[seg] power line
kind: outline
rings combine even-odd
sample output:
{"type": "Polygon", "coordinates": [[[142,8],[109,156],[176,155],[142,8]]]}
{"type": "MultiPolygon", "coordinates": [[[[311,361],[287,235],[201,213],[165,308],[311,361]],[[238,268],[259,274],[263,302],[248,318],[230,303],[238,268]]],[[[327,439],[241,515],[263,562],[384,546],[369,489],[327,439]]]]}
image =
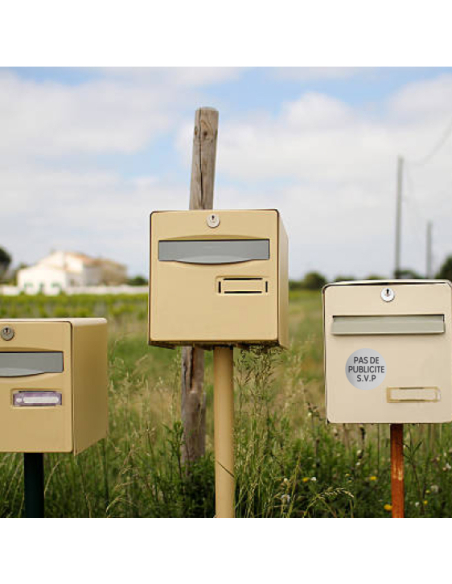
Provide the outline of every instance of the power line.
{"type": "Polygon", "coordinates": [[[439,151],[446,142],[452,132],[452,119],[451,119],[445,130],[439,140],[430,152],[422,158],[416,161],[411,162],[407,160],[407,163],[414,167],[418,167],[423,166],[439,151]]]}
{"type": "MultiPolygon", "coordinates": [[[[402,172],[405,185],[404,194],[400,196],[403,204],[404,202],[407,212],[407,226],[410,233],[416,240],[420,248],[424,247],[425,243],[424,238],[420,236],[424,231],[424,213],[417,198],[410,170],[408,166],[402,165],[402,172]]],[[[427,272],[431,274],[432,270],[433,256],[431,246],[431,221],[428,221],[427,248],[427,272]]]]}
{"type": "Polygon", "coordinates": [[[407,166],[405,166],[406,187],[406,196],[402,197],[404,201],[412,206],[414,212],[419,220],[423,222],[421,204],[420,206],[419,201],[415,192],[412,176],[407,166]]]}
{"type": "MultiPolygon", "coordinates": [[[[439,139],[430,152],[422,158],[416,161],[404,161],[404,157],[398,156],[397,177],[396,208],[396,223],[395,246],[395,267],[394,274],[396,278],[399,278],[401,254],[401,234],[402,212],[402,202],[411,200],[414,205],[409,205],[420,219],[418,212],[420,210],[416,199],[413,195],[414,190],[412,181],[408,171],[408,166],[413,168],[417,167],[421,167],[428,163],[440,150],[444,145],[452,133],[452,119],[451,119],[439,139]],[[402,195],[402,186],[404,173],[406,177],[406,181],[410,187],[411,195],[408,199],[402,195]]],[[[431,247],[431,221],[428,225],[427,247],[431,247]]],[[[427,262],[429,271],[431,271],[432,257],[432,252],[430,248],[428,251],[429,258],[427,262]]]]}
{"type": "Polygon", "coordinates": [[[407,217],[414,219],[414,224],[409,221],[407,222],[411,233],[415,236],[418,244],[424,247],[424,240],[421,234],[423,231],[424,227],[423,227],[425,220],[423,216],[424,214],[415,193],[412,178],[408,168],[405,165],[404,171],[405,169],[406,186],[405,190],[406,194],[403,198],[404,203],[405,202],[408,213],[407,217]]]}

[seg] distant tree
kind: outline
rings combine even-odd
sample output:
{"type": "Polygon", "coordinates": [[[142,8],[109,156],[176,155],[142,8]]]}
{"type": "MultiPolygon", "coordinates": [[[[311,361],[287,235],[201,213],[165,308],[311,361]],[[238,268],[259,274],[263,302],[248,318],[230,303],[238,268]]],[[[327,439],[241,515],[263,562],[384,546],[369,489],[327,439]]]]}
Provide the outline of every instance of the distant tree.
{"type": "Polygon", "coordinates": [[[20,270],[29,267],[29,265],[25,263],[21,263],[12,271],[11,276],[9,279],[9,283],[13,285],[17,285],[17,275],[20,270]]]}
{"type": "Polygon", "coordinates": [[[3,278],[9,267],[12,259],[10,255],[4,248],[0,247],[0,280],[3,279],[3,278]]]}
{"type": "Polygon", "coordinates": [[[342,276],[340,275],[336,277],[334,281],[336,282],[349,281],[353,281],[356,279],[352,276],[342,276]]]}
{"type": "Polygon", "coordinates": [[[388,279],[383,276],[376,274],[371,274],[365,279],[370,280],[383,280],[388,279]]]}
{"type": "Polygon", "coordinates": [[[310,290],[320,290],[327,282],[326,278],[321,274],[317,272],[308,272],[304,277],[301,284],[302,288],[310,290]]]}
{"type": "Polygon", "coordinates": [[[289,290],[293,291],[302,289],[302,280],[289,280],[289,290]]]}
{"type": "Polygon", "coordinates": [[[411,269],[399,269],[395,274],[396,278],[399,279],[422,279],[423,276],[422,276],[415,271],[411,269]]]}
{"type": "Polygon", "coordinates": [[[447,257],[436,276],[436,278],[440,279],[444,279],[452,281],[452,255],[447,257]]]}
{"type": "Polygon", "coordinates": [[[127,284],[131,286],[143,286],[148,284],[148,280],[144,277],[140,275],[139,275],[127,280],[127,284]]]}

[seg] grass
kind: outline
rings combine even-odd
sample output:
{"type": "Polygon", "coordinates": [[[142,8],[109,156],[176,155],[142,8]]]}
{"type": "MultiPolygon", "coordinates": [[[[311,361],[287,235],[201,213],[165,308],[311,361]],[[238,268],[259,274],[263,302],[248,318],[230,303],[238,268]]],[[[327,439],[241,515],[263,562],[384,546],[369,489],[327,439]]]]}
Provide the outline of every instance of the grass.
{"type": "MultiPolygon", "coordinates": [[[[212,517],[214,513],[213,418],[212,354],[207,352],[205,384],[207,399],[207,454],[187,474],[180,457],[182,430],[180,419],[180,352],[146,346],[146,296],[77,296],[1,298],[0,314],[3,318],[57,316],[106,316],[109,321],[110,338],[109,345],[110,382],[109,391],[110,424],[108,438],[79,455],[49,454],[45,456],[46,517],[212,517]]],[[[287,351],[235,351],[236,445],[237,517],[390,517],[389,427],[381,425],[330,425],[325,422],[324,411],[323,358],[320,293],[298,291],[291,294],[290,313],[291,348],[287,351]]],[[[452,515],[452,426],[405,425],[406,515],[410,517],[443,517],[452,515]]],[[[0,459],[0,517],[19,517],[23,511],[23,467],[21,454],[1,454],[0,459]]]]}

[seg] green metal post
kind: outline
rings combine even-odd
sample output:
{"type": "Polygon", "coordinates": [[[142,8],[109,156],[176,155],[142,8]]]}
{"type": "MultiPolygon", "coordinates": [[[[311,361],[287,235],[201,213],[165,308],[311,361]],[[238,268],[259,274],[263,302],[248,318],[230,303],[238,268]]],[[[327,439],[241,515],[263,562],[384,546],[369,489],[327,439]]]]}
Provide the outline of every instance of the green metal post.
{"type": "Polygon", "coordinates": [[[44,518],[44,462],[42,453],[24,453],[24,478],[25,500],[25,518],[44,518]]]}

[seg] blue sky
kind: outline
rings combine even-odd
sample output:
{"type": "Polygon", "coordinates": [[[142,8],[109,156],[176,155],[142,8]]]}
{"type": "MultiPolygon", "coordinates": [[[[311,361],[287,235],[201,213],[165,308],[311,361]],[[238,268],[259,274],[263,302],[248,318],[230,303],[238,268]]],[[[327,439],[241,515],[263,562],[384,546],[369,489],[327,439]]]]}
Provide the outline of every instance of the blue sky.
{"type": "MultiPolygon", "coordinates": [[[[443,67],[417,67],[349,68],[350,75],[322,75],[322,68],[298,68],[312,71],[311,76],[306,74],[305,79],[298,79],[295,71],[293,76],[282,74],[278,75],[278,68],[257,67],[255,68],[243,68],[236,78],[208,88],[206,95],[212,99],[214,104],[225,103],[232,109],[254,110],[260,106],[276,113],[282,101],[296,99],[302,91],[316,91],[333,95],[352,105],[381,100],[410,82],[435,78],[442,73],[450,73],[451,69],[443,67]],[[275,76],[279,78],[278,83],[274,82],[275,76]]],[[[9,69],[19,76],[39,83],[50,82],[72,86],[80,85],[103,75],[104,70],[95,68],[31,67],[23,67],[9,69]]],[[[344,71],[344,67],[337,70],[344,71]]]]}
{"type": "Polygon", "coordinates": [[[218,108],[220,115],[215,201],[218,208],[280,207],[291,241],[290,277],[297,278],[313,268],[331,277],[342,274],[364,277],[373,272],[389,275],[393,266],[396,155],[406,156],[402,265],[424,272],[426,220],[433,219],[435,268],[452,250],[450,188],[450,161],[452,142],[447,141],[427,165],[417,167],[413,162],[429,153],[452,119],[452,69],[439,68],[301,68],[95,69],[43,68],[0,69],[0,114],[3,118],[0,139],[0,180],[6,225],[0,244],[10,250],[16,263],[32,263],[53,249],[78,250],[127,263],[130,274],[147,273],[147,217],[154,208],[187,208],[190,174],[191,138],[195,108],[206,105],[218,108]]]}

